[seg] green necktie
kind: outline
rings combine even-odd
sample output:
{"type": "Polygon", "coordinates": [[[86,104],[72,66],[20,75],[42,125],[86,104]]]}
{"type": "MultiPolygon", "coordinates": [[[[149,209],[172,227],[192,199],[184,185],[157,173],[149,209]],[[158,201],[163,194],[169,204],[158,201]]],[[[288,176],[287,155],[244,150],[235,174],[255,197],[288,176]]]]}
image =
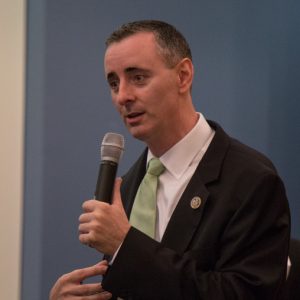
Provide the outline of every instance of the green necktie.
{"type": "Polygon", "coordinates": [[[156,212],[156,195],[158,183],[158,178],[161,173],[165,170],[165,168],[158,158],[153,158],[148,162],[147,172],[142,181],[137,192],[131,213],[130,218],[130,224],[136,228],[140,230],[149,236],[154,238],[155,234],[156,212]]]}

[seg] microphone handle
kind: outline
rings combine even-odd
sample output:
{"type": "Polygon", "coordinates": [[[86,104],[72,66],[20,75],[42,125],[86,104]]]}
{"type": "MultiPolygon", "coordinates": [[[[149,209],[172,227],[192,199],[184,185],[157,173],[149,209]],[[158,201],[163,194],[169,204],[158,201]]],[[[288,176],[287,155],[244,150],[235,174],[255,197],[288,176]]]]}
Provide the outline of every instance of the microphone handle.
{"type": "Polygon", "coordinates": [[[95,195],[95,200],[97,200],[102,201],[107,203],[111,203],[114,185],[115,180],[117,171],[118,164],[112,161],[101,161],[96,188],[95,195]]]}

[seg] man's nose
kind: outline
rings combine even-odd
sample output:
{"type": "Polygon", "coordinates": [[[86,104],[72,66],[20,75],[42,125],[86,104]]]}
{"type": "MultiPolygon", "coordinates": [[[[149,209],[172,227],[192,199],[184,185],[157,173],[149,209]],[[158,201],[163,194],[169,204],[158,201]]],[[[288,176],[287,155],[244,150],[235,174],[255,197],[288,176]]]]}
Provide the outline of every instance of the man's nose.
{"type": "Polygon", "coordinates": [[[133,90],[128,83],[124,82],[123,82],[119,84],[119,87],[118,92],[116,98],[118,104],[121,105],[125,105],[125,104],[134,100],[134,97],[133,90]]]}

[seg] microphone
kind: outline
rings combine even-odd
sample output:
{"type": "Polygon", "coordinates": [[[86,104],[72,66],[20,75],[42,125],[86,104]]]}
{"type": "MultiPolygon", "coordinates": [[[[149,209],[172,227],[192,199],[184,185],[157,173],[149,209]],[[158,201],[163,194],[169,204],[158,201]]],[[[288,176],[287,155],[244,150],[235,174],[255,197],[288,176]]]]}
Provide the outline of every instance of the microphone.
{"type": "Polygon", "coordinates": [[[103,139],[101,146],[101,159],[99,171],[94,199],[97,200],[109,203],[111,203],[115,179],[117,171],[119,161],[123,153],[124,147],[124,138],[122,135],[115,133],[106,133],[103,139]]]}

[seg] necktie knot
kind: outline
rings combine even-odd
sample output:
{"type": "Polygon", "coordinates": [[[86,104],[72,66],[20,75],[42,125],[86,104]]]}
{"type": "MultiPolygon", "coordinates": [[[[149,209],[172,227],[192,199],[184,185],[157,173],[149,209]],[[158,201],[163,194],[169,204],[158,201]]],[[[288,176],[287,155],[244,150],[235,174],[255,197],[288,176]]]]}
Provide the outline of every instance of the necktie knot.
{"type": "Polygon", "coordinates": [[[147,173],[151,174],[152,175],[157,177],[161,175],[165,169],[164,165],[161,162],[158,158],[152,158],[148,163],[147,169],[147,173]]]}

